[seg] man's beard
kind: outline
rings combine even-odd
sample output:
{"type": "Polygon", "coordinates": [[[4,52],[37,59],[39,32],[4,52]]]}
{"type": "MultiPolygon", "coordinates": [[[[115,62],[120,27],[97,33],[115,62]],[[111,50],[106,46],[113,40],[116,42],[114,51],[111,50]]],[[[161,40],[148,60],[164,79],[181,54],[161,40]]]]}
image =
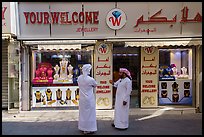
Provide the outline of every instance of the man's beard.
{"type": "Polygon", "coordinates": [[[120,78],[123,79],[125,78],[123,73],[121,76],[120,74],[120,78]]]}

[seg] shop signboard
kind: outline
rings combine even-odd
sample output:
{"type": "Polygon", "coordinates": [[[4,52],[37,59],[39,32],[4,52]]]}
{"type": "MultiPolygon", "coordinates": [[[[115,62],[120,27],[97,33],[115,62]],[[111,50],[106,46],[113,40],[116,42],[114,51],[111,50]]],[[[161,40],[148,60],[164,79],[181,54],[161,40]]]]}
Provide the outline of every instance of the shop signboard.
{"type": "Polygon", "coordinates": [[[157,47],[150,46],[152,47],[142,47],[141,52],[141,108],[150,107],[157,107],[158,103],[158,67],[159,61],[158,63],[159,58],[159,54],[158,49],[157,47]]]}
{"type": "Polygon", "coordinates": [[[80,39],[96,39],[119,38],[142,38],[146,37],[150,38],[155,37],[183,37],[202,36],[202,4],[199,2],[153,2],[149,3],[139,2],[97,2],[93,3],[89,2],[66,2],[58,3],[54,2],[50,3],[43,2],[19,2],[19,11],[20,33],[19,39],[27,38],[34,39],[52,38],[55,39],[71,39],[75,38],[80,39]]]}
{"type": "Polygon", "coordinates": [[[10,3],[8,2],[2,2],[2,33],[10,33],[11,32],[10,23],[10,15],[9,17],[10,13],[10,3]]]}
{"type": "Polygon", "coordinates": [[[113,76],[112,69],[112,44],[110,44],[103,42],[97,42],[95,48],[95,54],[94,71],[94,78],[96,79],[97,83],[96,92],[95,90],[96,96],[96,109],[112,109],[112,84],[108,81],[112,80],[112,74],[113,76]]]}
{"type": "Polygon", "coordinates": [[[5,34],[12,34],[16,35],[17,31],[17,27],[16,12],[16,4],[18,3],[14,2],[2,2],[2,33],[5,34]]]}
{"type": "Polygon", "coordinates": [[[110,37],[114,36],[115,32],[111,29],[108,26],[107,28],[106,19],[107,13],[110,9],[114,8],[115,2],[108,2],[108,4],[105,2],[96,2],[98,3],[92,2],[84,2],[84,11],[89,12],[97,11],[98,13],[98,22],[97,24],[85,23],[84,26],[84,33],[83,37],[86,38],[92,38],[99,39],[104,38],[104,33],[105,35],[105,37],[110,37]],[[101,6],[102,5],[104,6],[101,6]]]}
{"type": "Polygon", "coordinates": [[[202,36],[202,4],[198,2],[153,2],[149,3],[139,2],[131,3],[133,2],[118,2],[117,7],[121,9],[126,13],[127,17],[127,22],[123,29],[118,30],[115,34],[119,37],[172,37],[191,36],[193,35],[202,36]]]}

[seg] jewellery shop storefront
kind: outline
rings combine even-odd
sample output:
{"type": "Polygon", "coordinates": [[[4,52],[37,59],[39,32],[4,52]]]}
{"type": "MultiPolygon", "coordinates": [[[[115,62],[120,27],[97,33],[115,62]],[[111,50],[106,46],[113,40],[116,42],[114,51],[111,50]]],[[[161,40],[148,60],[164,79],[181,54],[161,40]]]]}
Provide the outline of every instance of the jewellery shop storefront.
{"type": "Polygon", "coordinates": [[[78,106],[79,96],[79,90],[77,84],[77,79],[81,72],[82,65],[88,63],[92,64],[91,76],[95,78],[98,84],[96,90],[96,109],[114,109],[114,102],[115,90],[109,81],[117,78],[117,72],[120,67],[125,67],[130,71],[133,78],[133,89],[131,97],[131,106],[145,108],[151,108],[163,105],[186,105],[195,107],[199,107],[202,101],[199,99],[201,92],[200,83],[203,83],[199,76],[202,74],[201,64],[202,26],[201,3],[190,3],[186,2],[176,3],[172,2],[167,4],[163,3],[102,2],[90,3],[92,2],[63,2],[59,3],[35,2],[18,2],[19,22],[19,32],[18,39],[21,43],[21,59],[22,71],[20,105],[21,110],[45,109],[50,108],[74,108],[78,106]],[[134,93],[137,99],[132,99],[134,93]],[[172,8],[177,9],[172,12],[172,8]]]}

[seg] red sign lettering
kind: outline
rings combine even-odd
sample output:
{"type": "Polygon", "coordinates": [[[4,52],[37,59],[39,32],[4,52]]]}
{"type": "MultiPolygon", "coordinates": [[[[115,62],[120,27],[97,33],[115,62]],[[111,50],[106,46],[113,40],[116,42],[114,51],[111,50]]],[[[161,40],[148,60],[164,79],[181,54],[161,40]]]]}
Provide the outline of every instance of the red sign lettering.
{"type": "Polygon", "coordinates": [[[100,84],[106,84],[108,82],[106,81],[100,81],[100,84]]]}
{"type": "MultiPolygon", "coordinates": [[[[98,18],[99,14],[99,11],[96,11],[92,12],[75,12],[71,13],[67,12],[24,12],[25,22],[27,24],[31,23],[32,24],[37,24],[35,23],[42,24],[75,24],[79,23],[84,24],[84,23],[86,24],[90,23],[91,24],[98,24],[99,22],[98,18]]],[[[2,20],[4,16],[3,15],[5,11],[6,10],[2,8],[2,20]]]]}
{"type": "Polygon", "coordinates": [[[2,20],[5,20],[5,14],[7,7],[2,7],[2,20]]]}
{"type": "Polygon", "coordinates": [[[152,83],[152,80],[146,80],[146,83],[152,83]]]}
{"type": "Polygon", "coordinates": [[[121,21],[121,17],[120,16],[118,21],[118,18],[111,17],[110,16],[109,21],[110,19],[114,27],[117,23],[117,26],[119,26],[121,21]]]}
{"type": "Polygon", "coordinates": [[[151,53],[153,49],[151,48],[153,47],[148,47],[143,49],[147,52],[145,53],[151,53]]]}

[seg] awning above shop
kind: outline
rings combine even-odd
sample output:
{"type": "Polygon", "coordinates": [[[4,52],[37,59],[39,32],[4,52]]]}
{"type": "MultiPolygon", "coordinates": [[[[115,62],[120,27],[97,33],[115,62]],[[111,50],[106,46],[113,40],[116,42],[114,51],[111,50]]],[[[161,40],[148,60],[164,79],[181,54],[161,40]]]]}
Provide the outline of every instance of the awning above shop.
{"type": "Polygon", "coordinates": [[[90,45],[96,44],[94,43],[97,41],[93,40],[49,40],[39,41],[35,40],[37,41],[23,41],[23,45],[32,46],[32,49],[39,50],[50,51],[69,50],[81,50],[83,46],[83,50],[90,50],[90,45]]]}
{"type": "Polygon", "coordinates": [[[2,33],[2,40],[12,40],[16,39],[16,36],[14,34],[8,33],[2,33]]]}
{"type": "Polygon", "coordinates": [[[152,39],[142,40],[138,40],[130,42],[125,42],[125,46],[136,47],[142,47],[157,46],[163,47],[164,46],[187,46],[196,45],[194,46],[198,45],[202,45],[202,39],[194,39],[190,38],[188,39],[152,39]]]}
{"type": "Polygon", "coordinates": [[[121,39],[113,38],[106,40],[109,42],[125,42],[125,46],[128,47],[128,46],[131,47],[138,47],[155,46],[161,46],[159,47],[166,46],[185,46],[198,45],[202,45],[202,38],[198,37],[200,38],[140,38],[142,39],[134,38],[136,39],[130,38],[125,38],[121,39]]]}
{"type": "Polygon", "coordinates": [[[74,44],[70,45],[38,45],[38,50],[80,50],[81,48],[81,44],[74,44]]]}
{"type": "Polygon", "coordinates": [[[26,45],[36,45],[34,44],[41,45],[58,45],[62,44],[60,45],[71,44],[95,44],[96,42],[96,40],[43,40],[45,41],[39,40],[41,41],[35,40],[37,41],[24,41],[22,42],[26,45]]]}

